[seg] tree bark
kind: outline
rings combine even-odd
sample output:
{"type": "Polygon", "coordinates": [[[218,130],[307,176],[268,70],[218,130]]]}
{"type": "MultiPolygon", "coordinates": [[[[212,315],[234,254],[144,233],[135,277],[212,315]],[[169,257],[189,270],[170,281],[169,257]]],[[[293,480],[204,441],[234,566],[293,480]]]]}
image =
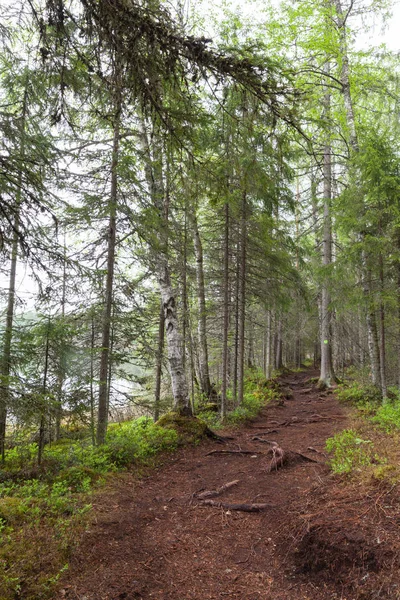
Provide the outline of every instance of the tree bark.
{"type": "Polygon", "coordinates": [[[45,400],[47,392],[47,387],[48,369],[49,359],[50,337],[50,326],[51,322],[49,315],[48,319],[46,335],[45,358],[44,370],[43,374],[42,393],[42,405],[39,428],[38,453],[38,465],[40,466],[42,462],[43,453],[45,442],[45,400]]]}
{"type": "Polygon", "coordinates": [[[158,346],[156,358],[156,371],[155,394],[154,417],[154,421],[158,421],[160,414],[161,384],[162,376],[162,366],[164,345],[165,329],[164,309],[161,303],[160,310],[159,320],[158,341],[158,346]]]}
{"type": "MultiPolygon", "coordinates": [[[[330,305],[331,301],[329,287],[329,282],[327,270],[332,262],[332,233],[331,212],[332,190],[332,161],[329,128],[324,148],[323,182],[324,196],[323,221],[323,261],[324,273],[321,294],[321,324],[320,328],[321,346],[321,363],[319,383],[319,387],[330,387],[332,382],[336,380],[333,368],[332,357],[332,314],[330,305]]],[[[331,100],[329,91],[324,95],[324,109],[325,117],[329,122],[331,100]]],[[[330,69],[329,64],[327,64],[327,73],[330,69]]]]}
{"type": "Polygon", "coordinates": [[[235,297],[234,295],[235,319],[234,343],[233,364],[232,394],[234,403],[237,404],[238,392],[238,360],[239,338],[239,298],[240,276],[240,235],[238,231],[238,237],[236,247],[236,261],[235,284],[235,297]]]}
{"type": "Polygon", "coordinates": [[[229,326],[229,221],[230,217],[229,210],[229,205],[226,201],[224,209],[224,215],[225,219],[224,228],[224,233],[223,282],[223,288],[224,292],[223,297],[223,321],[222,344],[222,379],[221,402],[221,418],[224,419],[226,415],[227,403],[228,373],[228,348],[229,326]]]}
{"type": "Polygon", "coordinates": [[[196,261],[197,301],[198,299],[198,326],[200,381],[201,391],[203,395],[209,398],[211,390],[208,361],[207,329],[206,316],[205,286],[204,281],[203,251],[201,239],[198,227],[197,217],[193,210],[191,218],[194,236],[194,246],[196,261]]]}
{"type": "MultiPolygon", "coordinates": [[[[59,369],[57,391],[57,397],[55,427],[55,440],[57,441],[60,437],[60,433],[62,414],[62,402],[63,388],[65,376],[65,348],[64,339],[62,338],[60,350],[59,369]]],[[[63,322],[65,317],[66,289],[66,246],[65,231],[64,233],[63,263],[62,295],[61,302],[61,315],[63,322]]]]}
{"type": "Polygon", "coordinates": [[[384,401],[387,400],[387,392],[386,369],[386,342],[385,319],[384,291],[384,269],[382,253],[380,253],[379,260],[380,290],[381,294],[379,311],[380,321],[380,364],[381,384],[382,396],[384,401]]]}
{"type": "Polygon", "coordinates": [[[116,223],[118,192],[118,173],[120,134],[121,104],[121,99],[118,91],[115,114],[111,174],[111,189],[109,207],[108,239],[107,256],[107,266],[102,331],[102,342],[100,359],[98,411],[97,434],[97,444],[100,445],[105,443],[108,421],[108,384],[110,349],[111,319],[112,314],[116,237],[116,223]]]}
{"type": "Polygon", "coordinates": [[[245,348],[245,318],[246,296],[246,270],[247,248],[247,192],[245,189],[242,194],[241,218],[240,231],[240,247],[239,270],[238,293],[238,347],[237,370],[238,384],[237,393],[238,395],[237,400],[238,406],[243,402],[244,388],[244,370],[245,348]]]}

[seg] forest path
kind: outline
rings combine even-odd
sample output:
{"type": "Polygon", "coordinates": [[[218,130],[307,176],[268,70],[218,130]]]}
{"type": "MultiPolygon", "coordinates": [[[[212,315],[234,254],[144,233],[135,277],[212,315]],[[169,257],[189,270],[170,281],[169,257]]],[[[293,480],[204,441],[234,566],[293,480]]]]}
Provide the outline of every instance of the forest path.
{"type": "Polygon", "coordinates": [[[346,415],[332,393],[321,393],[307,381],[317,375],[317,371],[308,370],[300,373],[289,373],[279,379],[293,394],[281,405],[274,403],[266,407],[255,421],[230,434],[236,438],[223,446],[209,440],[196,447],[185,447],[168,459],[166,463],[138,482],[130,473],[123,476],[112,490],[100,495],[95,502],[94,520],[81,545],[72,559],[70,569],[56,598],[80,600],[132,600],[136,599],[179,600],[305,600],[309,598],[320,600],[337,598],[333,590],[318,588],[295,570],[290,557],[294,545],[287,522],[298,509],[299,503],[328,473],[323,452],[327,437],[346,426],[346,415]],[[262,512],[250,513],[205,505],[194,496],[201,490],[213,490],[234,479],[240,482],[215,500],[227,503],[267,503],[272,505],[262,512]],[[278,470],[267,472],[270,462],[269,445],[252,439],[269,430],[277,430],[264,435],[266,439],[275,441],[284,449],[305,454],[317,462],[295,461],[278,470]],[[252,450],[250,454],[207,454],[214,450],[252,450]]]}

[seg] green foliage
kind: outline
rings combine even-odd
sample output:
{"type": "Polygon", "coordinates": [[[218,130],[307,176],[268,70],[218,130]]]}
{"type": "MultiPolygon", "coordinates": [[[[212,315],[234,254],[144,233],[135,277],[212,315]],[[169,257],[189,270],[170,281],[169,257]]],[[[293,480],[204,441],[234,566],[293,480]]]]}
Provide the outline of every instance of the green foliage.
{"type": "Polygon", "coordinates": [[[203,410],[197,415],[211,427],[220,428],[225,424],[237,426],[246,421],[255,418],[263,407],[273,400],[280,398],[279,392],[274,379],[266,380],[263,371],[254,369],[247,372],[244,387],[244,393],[243,402],[240,406],[234,407],[228,413],[224,424],[220,419],[220,415],[215,412],[214,407],[210,410],[203,410]]]}
{"type": "Polygon", "coordinates": [[[357,381],[351,381],[339,385],[336,392],[339,401],[351,403],[357,405],[357,407],[364,408],[369,410],[373,407],[377,407],[381,401],[381,397],[379,389],[375,386],[371,384],[363,384],[357,381]]]}
{"type": "Polygon", "coordinates": [[[106,444],[100,447],[93,447],[88,440],[76,441],[62,440],[46,448],[43,463],[40,469],[36,466],[37,444],[20,445],[7,451],[5,468],[0,474],[0,533],[2,540],[0,551],[0,599],[11,600],[24,590],[24,598],[31,600],[50,597],[52,587],[65,568],[71,548],[78,540],[86,521],[86,514],[91,508],[88,497],[93,487],[104,481],[105,474],[127,467],[133,463],[139,465],[147,464],[158,452],[176,449],[180,437],[175,430],[155,425],[149,418],[141,418],[134,421],[110,426],[106,444]],[[47,558],[44,565],[37,561],[38,556],[47,558]]]}
{"type": "Polygon", "coordinates": [[[359,437],[356,431],[352,429],[348,429],[342,431],[327,439],[326,444],[327,451],[333,455],[330,460],[330,465],[334,473],[341,474],[346,474],[371,464],[370,462],[380,460],[374,455],[373,444],[370,440],[365,440],[359,437]]]}
{"type": "Polygon", "coordinates": [[[392,404],[390,403],[384,405],[378,408],[376,412],[375,416],[372,417],[372,421],[376,423],[383,429],[387,432],[390,432],[397,429],[400,429],[400,401],[392,404]]]}

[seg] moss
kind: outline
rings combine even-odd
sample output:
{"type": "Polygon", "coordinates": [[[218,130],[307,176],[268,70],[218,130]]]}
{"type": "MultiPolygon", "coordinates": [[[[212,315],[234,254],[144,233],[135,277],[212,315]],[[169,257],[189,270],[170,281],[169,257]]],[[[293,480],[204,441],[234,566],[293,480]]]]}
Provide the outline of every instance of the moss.
{"type": "Polygon", "coordinates": [[[25,513],[27,508],[25,502],[19,498],[13,497],[6,497],[1,499],[0,500],[0,521],[8,525],[14,525],[24,520],[25,513]]]}
{"type": "Polygon", "coordinates": [[[169,412],[161,417],[157,422],[156,425],[165,429],[172,429],[177,432],[180,445],[195,443],[208,436],[208,429],[207,424],[198,418],[183,416],[176,412],[169,412]]]}

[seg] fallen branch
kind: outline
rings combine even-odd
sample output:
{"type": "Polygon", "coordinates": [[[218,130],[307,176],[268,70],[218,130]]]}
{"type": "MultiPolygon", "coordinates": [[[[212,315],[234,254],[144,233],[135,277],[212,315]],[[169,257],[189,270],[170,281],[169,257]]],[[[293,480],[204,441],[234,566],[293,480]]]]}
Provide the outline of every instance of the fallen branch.
{"type": "Polygon", "coordinates": [[[215,490],[211,490],[202,492],[196,495],[197,499],[204,500],[208,498],[211,498],[219,496],[232,487],[236,486],[239,482],[239,480],[235,480],[227,483],[223,485],[215,490]]]}
{"type": "Polygon", "coordinates": [[[248,504],[244,503],[238,504],[233,504],[216,501],[210,500],[202,501],[204,505],[231,510],[247,512],[259,512],[268,508],[272,508],[272,505],[268,503],[264,503],[248,504]]]}
{"type": "Polygon", "coordinates": [[[251,450],[214,450],[204,455],[207,456],[217,454],[249,454],[251,455],[259,453],[259,452],[251,450]]]}
{"type": "Polygon", "coordinates": [[[262,432],[258,432],[254,434],[256,436],[252,438],[253,440],[257,439],[257,436],[264,435],[262,436],[273,433],[277,433],[280,431],[277,429],[270,429],[262,432]]]}

